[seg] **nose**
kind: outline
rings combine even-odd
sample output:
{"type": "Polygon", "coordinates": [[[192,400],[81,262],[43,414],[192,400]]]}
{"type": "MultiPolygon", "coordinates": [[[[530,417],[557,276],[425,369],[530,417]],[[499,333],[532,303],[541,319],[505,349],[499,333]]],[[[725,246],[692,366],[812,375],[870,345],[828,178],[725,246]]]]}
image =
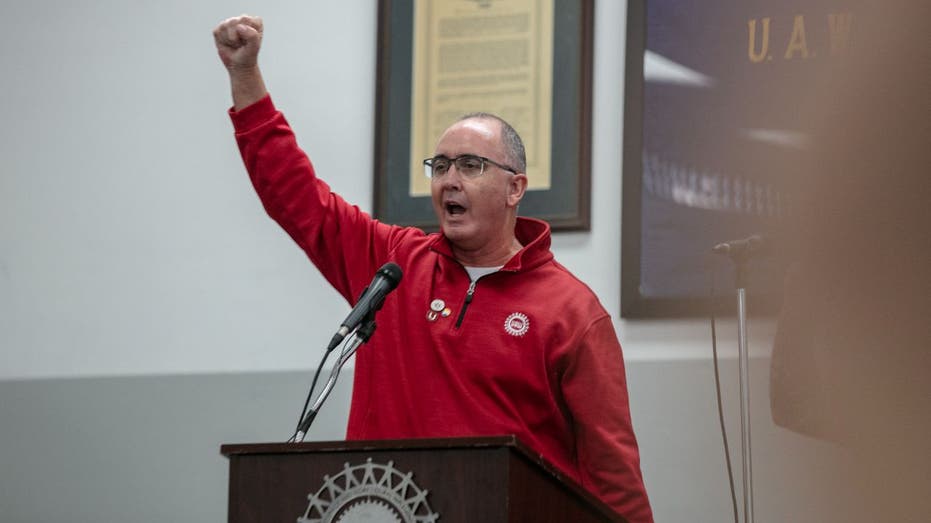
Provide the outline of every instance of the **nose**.
{"type": "Polygon", "coordinates": [[[444,189],[448,189],[461,190],[461,185],[462,177],[454,163],[452,163],[442,177],[441,182],[444,189]],[[456,174],[453,174],[454,170],[456,174]]]}

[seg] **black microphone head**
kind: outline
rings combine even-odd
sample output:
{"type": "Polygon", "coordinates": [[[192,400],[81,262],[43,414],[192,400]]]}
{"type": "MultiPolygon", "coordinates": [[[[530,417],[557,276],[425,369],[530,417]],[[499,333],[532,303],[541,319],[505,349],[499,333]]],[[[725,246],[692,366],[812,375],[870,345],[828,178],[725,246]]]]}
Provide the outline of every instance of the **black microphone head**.
{"type": "Polygon", "coordinates": [[[402,278],[403,274],[401,269],[395,262],[388,262],[379,269],[377,273],[385,278],[389,284],[389,290],[396,288],[402,278]]]}

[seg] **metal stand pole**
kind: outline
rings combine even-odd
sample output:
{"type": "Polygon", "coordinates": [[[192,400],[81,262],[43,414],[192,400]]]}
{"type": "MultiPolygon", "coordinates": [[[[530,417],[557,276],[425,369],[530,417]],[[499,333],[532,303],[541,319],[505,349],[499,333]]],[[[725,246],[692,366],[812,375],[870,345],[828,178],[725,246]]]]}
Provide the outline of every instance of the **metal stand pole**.
{"type": "MultiPolygon", "coordinates": [[[[740,408],[740,413],[742,440],[742,456],[744,516],[745,523],[753,523],[752,453],[751,448],[749,363],[749,354],[747,333],[746,289],[740,286],[737,290],[738,306],[738,345],[740,408]]],[[[738,279],[741,279],[742,267],[738,266],[738,279]]]]}
{"type": "Polygon", "coordinates": [[[738,340],[740,412],[742,444],[744,523],[753,523],[752,454],[751,450],[749,354],[747,331],[746,282],[747,264],[750,258],[763,253],[766,248],[766,241],[761,235],[753,235],[748,238],[721,243],[712,248],[713,253],[729,256],[734,264],[738,304],[738,340]]]}

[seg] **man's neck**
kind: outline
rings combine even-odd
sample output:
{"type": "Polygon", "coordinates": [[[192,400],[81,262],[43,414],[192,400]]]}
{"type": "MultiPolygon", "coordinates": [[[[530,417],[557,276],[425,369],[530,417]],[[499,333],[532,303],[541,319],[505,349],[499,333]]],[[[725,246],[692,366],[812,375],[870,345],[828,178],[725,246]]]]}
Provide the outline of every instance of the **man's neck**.
{"type": "Polygon", "coordinates": [[[472,250],[459,248],[455,245],[451,246],[454,257],[464,266],[475,267],[499,267],[504,265],[518,252],[524,247],[518,240],[512,236],[511,241],[496,248],[491,249],[483,248],[472,250]]]}

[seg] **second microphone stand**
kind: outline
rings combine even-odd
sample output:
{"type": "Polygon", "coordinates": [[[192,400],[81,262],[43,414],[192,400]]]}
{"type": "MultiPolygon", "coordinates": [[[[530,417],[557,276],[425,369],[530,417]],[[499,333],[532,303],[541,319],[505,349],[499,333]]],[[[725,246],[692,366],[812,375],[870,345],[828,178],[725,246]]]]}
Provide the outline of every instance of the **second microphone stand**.
{"type": "Polygon", "coordinates": [[[739,376],[740,412],[742,443],[742,467],[744,523],[750,523],[754,521],[753,510],[752,463],[750,409],[749,356],[747,329],[747,300],[746,296],[747,276],[747,266],[750,256],[750,250],[733,252],[728,254],[735,267],[735,285],[737,294],[738,312],[738,354],[739,376]]]}

